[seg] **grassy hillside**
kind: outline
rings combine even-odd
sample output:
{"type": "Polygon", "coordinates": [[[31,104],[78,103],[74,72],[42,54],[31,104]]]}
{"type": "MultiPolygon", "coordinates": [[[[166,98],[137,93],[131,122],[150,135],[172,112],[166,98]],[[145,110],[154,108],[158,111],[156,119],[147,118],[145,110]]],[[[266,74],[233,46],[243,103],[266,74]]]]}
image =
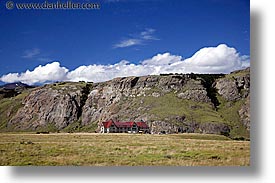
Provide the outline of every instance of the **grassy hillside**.
{"type": "Polygon", "coordinates": [[[238,101],[233,102],[231,101],[227,101],[220,96],[218,96],[219,102],[220,100],[220,105],[218,106],[217,111],[225,121],[226,121],[232,126],[231,135],[234,138],[241,138],[241,137],[245,138],[249,138],[250,136],[250,134],[240,122],[240,117],[238,113],[238,112],[243,104],[245,103],[245,99],[242,99],[238,101]]]}
{"type": "Polygon", "coordinates": [[[8,98],[2,98],[0,101],[0,131],[7,131],[7,124],[10,119],[15,115],[19,108],[23,106],[22,102],[25,96],[26,97],[29,93],[29,91],[24,91],[24,92],[14,97],[8,98]]]}
{"type": "MultiPolygon", "coordinates": [[[[76,92],[79,98],[73,97],[71,102],[69,98],[67,103],[77,103],[77,117],[65,126],[58,130],[57,129],[54,121],[43,126],[38,126],[35,131],[64,132],[93,132],[97,129],[99,120],[113,118],[122,121],[146,119],[145,121],[150,122],[159,121],[178,126],[189,125],[188,123],[204,124],[205,125],[211,124],[226,125],[230,127],[230,138],[249,139],[249,132],[242,124],[238,112],[242,106],[246,101],[246,97],[241,97],[235,100],[229,101],[219,95],[214,86],[214,82],[224,77],[234,81],[235,77],[243,77],[249,74],[249,70],[243,71],[236,71],[229,75],[201,74],[190,74],[190,78],[186,75],[166,76],[151,76],[151,81],[160,80],[153,85],[147,81],[139,87],[128,86],[129,82],[132,82],[131,78],[124,84],[125,80],[119,79],[112,81],[97,84],[81,82],[62,82],[50,84],[43,87],[45,95],[53,91],[58,91],[58,96],[56,100],[61,103],[64,98],[72,92],[76,92]],[[181,94],[190,91],[196,94],[202,92],[207,92],[201,100],[192,100],[179,98],[177,94],[181,94]],[[106,86],[104,95],[101,93],[97,97],[88,99],[91,91],[96,89],[100,92],[104,90],[104,86],[106,86]],[[94,119],[86,122],[84,127],[82,122],[89,116],[94,115],[93,110],[97,112],[94,119]],[[89,104],[85,107],[92,111],[83,119],[83,109],[86,104],[89,104]],[[122,84],[127,88],[121,89],[122,84]],[[186,78],[179,81],[178,78],[186,78]],[[130,92],[135,90],[134,94],[130,92]],[[150,84],[149,88],[146,84],[150,84]],[[111,88],[109,91],[106,88],[111,88]],[[203,100],[208,97],[208,100],[203,100]],[[118,91],[120,87],[121,91],[118,91]]],[[[0,98],[0,131],[4,132],[14,130],[6,128],[8,123],[22,105],[22,100],[30,93],[31,89],[29,89],[14,97],[6,98],[0,98]]],[[[34,116],[31,120],[25,120],[28,122],[33,123],[38,120],[30,109],[29,116],[34,116]]],[[[48,107],[45,116],[53,110],[55,105],[48,107]]],[[[66,117],[72,116],[72,111],[67,111],[66,117]]],[[[33,104],[39,103],[40,98],[36,97],[38,101],[33,100],[33,104]]],[[[22,115],[15,125],[20,125],[22,115]]],[[[60,108],[65,109],[69,106],[64,104],[60,108]]],[[[201,129],[194,132],[203,132],[201,129]]],[[[44,101],[48,101],[45,96],[44,101]]],[[[36,106],[36,108],[41,108],[41,106],[36,106]]],[[[55,100],[53,96],[51,101],[55,100]]],[[[220,128],[212,126],[211,128],[220,128]]],[[[249,90],[244,91],[249,93],[249,90]]],[[[40,94],[35,96],[42,96],[40,94]]]]}
{"type": "Polygon", "coordinates": [[[155,121],[156,120],[161,120],[170,119],[171,116],[184,116],[186,117],[186,121],[195,121],[199,123],[208,122],[226,122],[221,118],[220,114],[215,111],[210,103],[195,102],[191,100],[181,99],[179,99],[174,93],[170,93],[162,96],[158,98],[152,97],[143,97],[142,100],[144,100],[144,104],[150,106],[150,108],[149,113],[155,115],[156,117],[155,121]]]}

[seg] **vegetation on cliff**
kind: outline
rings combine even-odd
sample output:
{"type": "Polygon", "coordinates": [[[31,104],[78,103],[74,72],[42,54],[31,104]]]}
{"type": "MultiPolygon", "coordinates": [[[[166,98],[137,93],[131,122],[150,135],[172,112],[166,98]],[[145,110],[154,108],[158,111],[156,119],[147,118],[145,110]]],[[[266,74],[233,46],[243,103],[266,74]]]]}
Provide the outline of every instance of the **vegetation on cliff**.
{"type": "Polygon", "coordinates": [[[0,100],[0,131],[50,131],[55,132],[59,131],[70,132],[95,132],[98,128],[98,124],[103,121],[110,119],[125,121],[136,121],[142,120],[147,122],[151,128],[151,133],[157,133],[163,131],[170,133],[186,132],[191,133],[205,133],[220,134],[234,138],[243,139],[249,138],[250,122],[249,102],[250,84],[249,68],[241,71],[237,71],[227,75],[221,74],[169,74],[158,76],[150,76],[117,78],[103,83],[67,82],[54,83],[34,88],[25,88],[19,92],[15,93],[16,87],[5,91],[1,87],[0,100]],[[6,95],[7,91],[12,93],[12,95],[6,95]]]}

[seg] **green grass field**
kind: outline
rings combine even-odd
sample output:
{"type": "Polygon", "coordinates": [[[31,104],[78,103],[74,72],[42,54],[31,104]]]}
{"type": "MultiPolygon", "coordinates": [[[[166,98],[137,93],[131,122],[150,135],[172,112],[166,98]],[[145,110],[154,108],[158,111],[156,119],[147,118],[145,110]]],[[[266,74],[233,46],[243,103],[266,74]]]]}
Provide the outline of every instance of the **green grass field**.
{"type": "Polygon", "coordinates": [[[61,165],[84,166],[250,166],[250,141],[234,141],[222,136],[216,135],[194,134],[153,135],[127,134],[106,134],[84,133],[74,133],[70,134],[64,133],[40,134],[16,133],[17,134],[5,133],[0,133],[0,165],[28,166],[33,165],[61,165]]]}

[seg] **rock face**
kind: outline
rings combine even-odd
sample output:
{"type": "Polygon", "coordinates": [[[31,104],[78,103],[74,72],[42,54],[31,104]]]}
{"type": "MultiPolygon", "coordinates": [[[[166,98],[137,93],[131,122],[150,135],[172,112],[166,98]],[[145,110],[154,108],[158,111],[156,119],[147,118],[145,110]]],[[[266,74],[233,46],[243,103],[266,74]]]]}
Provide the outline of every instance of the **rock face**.
{"type": "MultiPolygon", "coordinates": [[[[249,71],[245,70],[232,73],[226,76],[222,75],[201,75],[190,74],[132,77],[123,77],[100,83],[75,83],[67,82],[51,84],[36,88],[22,101],[23,106],[17,112],[8,122],[7,125],[10,129],[29,130],[36,130],[45,127],[50,126],[60,130],[64,129],[76,123],[81,127],[91,126],[110,119],[124,121],[146,121],[151,128],[151,133],[181,133],[190,132],[223,134],[228,135],[234,127],[229,120],[225,119],[213,103],[213,99],[217,100],[218,95],[233,106],[237,102],[248,101],[250,82],[249,71]]],[[[237,111],[241,121],[235,122],[245,126],[248,131],[250,124],[249,102],[244,102],[237,111]]]]}
{"type": "MultiPolygon", "coordinates": [[[[157,76],[135,77],[117,78],[105,83],[101,83],[95,86],[90,93],[86,102],[83,108],[82,120],[82,124],[85,125],[89,124],[91,122],[97,122],[107,120],[111,118],[113,119],[136,120],[148,120],[148,114],[144,115],[144,112],[147,110],[142,105],[136,109],[132,109],[133,100],[137,98],[148,97],[152,97],[157,98],[163,95],[172,91],[180,90],[183,86],[186,80],[185,76],[175,76],[167,76],[161,77],[157,76]],[[125,113],[128,113],[128,116],[124,117],[125,113]]],[[[142,100],[139,101],[141,105],[142,100]]]]}
{"type": "Polygon", "coordinates": [[[232,75],[232,77],[222,78],[217,80],[215,87],[217,90],[218,94],[219,94],[229,101],[235,101],[238,99],[247,97],[250,91],[250,70],[249,68],[245,70],[245,73],[240,73],[242,72],[238,71],[231,73],[232,75]]]}
{"type": "Polygon", "coordinates": [[[193,100],[197,102],[211,102],[208,96],[207,95],[207,91],[204,89],[200,89],[202,90],[188,90],[182,93],[179,93],[177,96],[182,99],[186,99],[193,100]]]}
{"type": "Polygon", "coordinates": [[[223,78],[223,79],[218,80],[215,87],[217,88],[218,93],[222,96],[227,100],[229,101],[233,101],[239,98],[240,96],[237,88],[236,81],[230,78],[230,79],[223,78]]]}
{"type": "Polygon", "coordinates": [[[188,80],[183,88],[184,88],[184,91],[179,93],[177,96],[178,97],[182,99],[186,99],[191,100],[198,102],[211,102],[210,98],[208,97],[206,89],[203,85],[201,80],[196,80],[190,79],[192,80],[188,80]]]}
{"type": "Polygon", "coordinates": [[[245,101],[244,103],[238,111],[238,113],[240,117],[242,123],[249,132],[250,130],[250,79],[250,68],[241,71],[237,71],[233,72],[229,75],[230,77],[221,78],[216,81],[215,87],[217,90],[218,94],[219,94],[225,99],[228,101],[236,101],[241,100],[245,101]]]}
{"type": "Polygon", "coordinates": [[[213,134],[221,134],[227,136],[229,136],[230,132],[230,127],[226,124],[220,123],[222,124],[210,123],[203,123],[199,125],[199,128],[202,133],[213,134]]]}
{"type": "Polygon", "coordinates": [[[57,129],[61,129],[67,126],[77,120],[78,116],[81,91],[73,87],[69,87],[63,90],[57,90],[47,86],[45,87],[39,88],[30,93],[23,101],[24,107],[20,109],[17,113],[11,120],[9,123],[10,126],[14,126],[17,129],[30,129],[34,130],[42,126],[49,125],[54,125],[57,129]]]}
{"type": "Polygon", "coordinates": [[[241,108],[238,112],[241,119],[241,121],[248,131],[250,131],[250,96],[248,96],[244,105],[243,104],[241,108]]]}
{"type": "Polygon", "coordinates": [[[152,121],[150,128],[151,128],[151,132],[152,134],[165,133],[174,133],[178,132],[178,128],[177,126],[166,122],[160,121],[154,121],[153,123],[152,121]]]}

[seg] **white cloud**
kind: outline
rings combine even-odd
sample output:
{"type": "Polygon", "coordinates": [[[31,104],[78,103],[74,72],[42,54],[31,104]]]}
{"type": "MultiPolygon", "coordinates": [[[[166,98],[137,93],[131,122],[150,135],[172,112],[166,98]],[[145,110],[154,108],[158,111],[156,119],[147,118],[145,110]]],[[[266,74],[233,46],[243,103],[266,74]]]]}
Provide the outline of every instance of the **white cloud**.
{"type": "Polygon", "coordinates": [[[170,53],[166,53],[162,54],[158,54],[155,56],[149,59],[145,60],[141,62],[143,66],[144,65],[168,65],[182,61],[182,57],[180,56],[171,55],[170,53]]]}
{"type": "Polygon", "coordinates": [[[46,56],[48,55],[42,54],[41,55],[41,50],[38,48],[35,48],[27,50],[24,51],[22,56],[20,57],[27,59],[31,59],[43,62],[48,62],[53,59],[50,58],[46,56]]]}
{"type": "Polygon", "coordinates": [[[128,47],[141,44],[143,42],[141,40],[137,39],[126,39],[128,40],[124,40],[119,43],[115,45],[114,44],[114,48],[121,48],[128,47]]]}
{"type": "Polygon", "coordinates": [[[125,39],[121,41],[113,46],[115,48],[123,48],[132,46],[137,45],[141,45],[145,43],[146,41],[153,40],[160,40],[158,39],[153,35],[155,31],[155,29],[147,28],[149,29],[145,29],[145,31],[143,31],[136,36],[135,36],[132,38],[125,39]]]}
{"type": "Polygon", "coordinates": [[[0,80],[3,82],[9,83],[16,82],[20,81],[21,82],[32,85],[32,84],[41,83],[58,81],[67,80],[66,76],[68,71],[69,70],[64,67],[61,67],[59,62],[55,62],[42,66],[40,65],[37,67],[32,71],[27,70],[26,72],[20,74],[18,73],[10,73],[1,77],[0,80]]]}
{"type": "Polygon", "coordinates": [[[67,78],[72,81],[91,81],[95,82],[106,81],[112,79],[116,77],[135,76],[149,75],[148,74],[148,73],[152,73],[154,71],[153,67],[152,69],[146,68],[145,70],[144,66],[140,65],[131,64],[127,61],[126,60],[122,60],[122,61],[113,65],[97,65],[81,66],[74,70],[68,73],[67,78]]]}
{"type": "Polygon", "coordinates": [[[184,67],[184,72],[205,73],[228,73],[234,70],[244,68],[250,65],[250,57],[248,56],[240,56],[236,49],[234,48],[229,47],[225,44],[221,44],[216,47],[209,47],[203,48],[198,51],[190,58],[184,59],[186,60],[179,62],[175,63],[170,67],[174,70],[177,71],[176,67],[177,68],[179,68],[177,72],[181,72],[184,67]]]}
{"type": "Polygon", "coordinates": [[[25,50],[22,56],[24,58],[28,58],[29,59],[34,57],[40,54],[40,49],[36,48],[32,48],[34,49],[26,50],[25,50]]]}
{"type": "Polygon", "coordinates": [[[112,65],[95,65],[81,66],[71,71],[64,67],[61,67],[57,61],[43,66],[39,66],[32,71],[27,70],[26,72],[20,74],[18,73],[12,73],[5,75],[0,78],[1,81],[9,83],[19,81],[29,84],[41,83],[66,80],[73,81],[90,81],[97,82],[106,81],[118,77],[134,76],[153,75],[164,73],[227,73],[250,66],[250,57],[246,55],[240,55],[235,48],[231,48],[224,44],[222,44],[215,47],[209,47],[203,48],[196,52],[192,57],[185,59],[178,55],[173,55],[169,53],[158,54],[149,59],[144,60],[137,64],[130,63],[129,61],[124,60],[112,65]]]}
{"type": "Polygon", "coordinates": [[[140,33],[141,38],[145,40],[159,40],[153,35],[155,31],[155,29],[150,28],[148,29],[147,29],[144,31],[140,33]]]}

